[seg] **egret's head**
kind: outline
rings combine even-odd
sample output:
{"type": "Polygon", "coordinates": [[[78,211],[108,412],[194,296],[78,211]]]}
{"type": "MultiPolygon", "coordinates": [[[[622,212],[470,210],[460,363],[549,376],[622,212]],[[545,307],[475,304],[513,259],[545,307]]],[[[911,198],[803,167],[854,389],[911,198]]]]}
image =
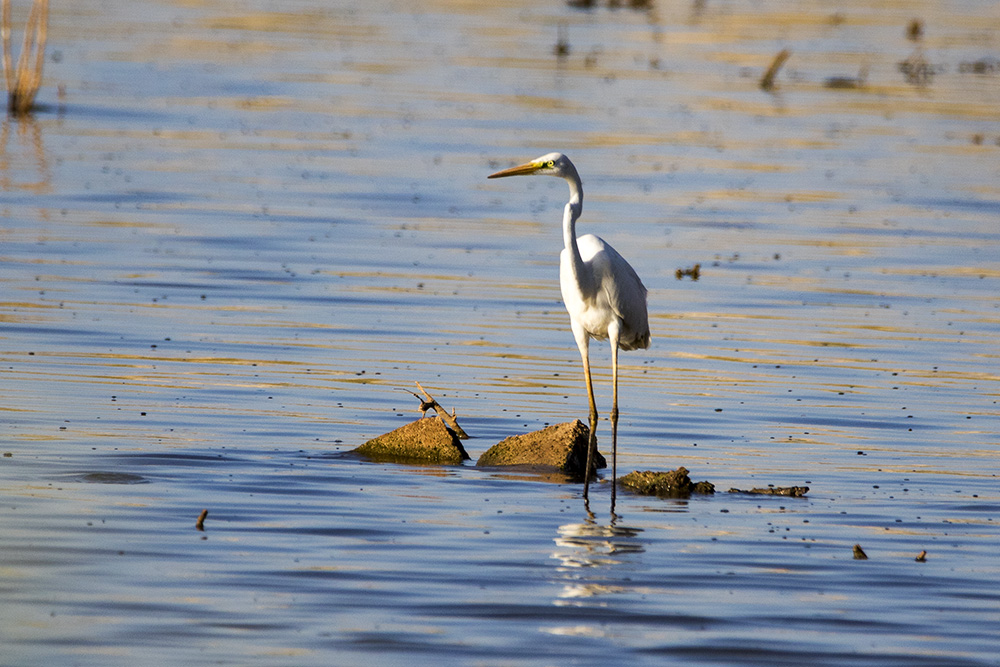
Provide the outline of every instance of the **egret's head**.
{"type": "Polygon", "coordinates": [[[554,152],[542,156],[522,165],[502,170],[488,176],[489,179],[520,175],[547,175],[565,178],[571,174],[575,174],[575,169],[567,157],[560,153],[554,152]]]}

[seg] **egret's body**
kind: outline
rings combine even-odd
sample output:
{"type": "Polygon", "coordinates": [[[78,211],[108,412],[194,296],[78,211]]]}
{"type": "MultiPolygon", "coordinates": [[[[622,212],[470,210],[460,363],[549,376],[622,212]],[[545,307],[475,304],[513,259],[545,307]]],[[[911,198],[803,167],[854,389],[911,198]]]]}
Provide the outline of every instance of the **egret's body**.
{"type": "Polygon", "coordinates": [[[650,338],[646,302],[647,291],[635,271],[617,251],[599,237],[589,234],[577,237],[575,225],[582,212],[582,184],[574,164],[561,153],[550,153],[526,164],[492,174],[489,178],[523,175],[548,175],[560,177],[567,181],[570,189],[570,199],[565,206],[563,220],[564,248],[560,256],[560,282],[563,299],[571,320],[571,325],[582,359],[589,404],[590,434],[583,495],[587,497],[596,443],[597,414],[589,361],[589,339],[609,340],[612,355],[613,405],[610,417],[612,426],[612,503],[615,495],[618,407],[618,349],[630,350],[648,347],[650,338]]]}

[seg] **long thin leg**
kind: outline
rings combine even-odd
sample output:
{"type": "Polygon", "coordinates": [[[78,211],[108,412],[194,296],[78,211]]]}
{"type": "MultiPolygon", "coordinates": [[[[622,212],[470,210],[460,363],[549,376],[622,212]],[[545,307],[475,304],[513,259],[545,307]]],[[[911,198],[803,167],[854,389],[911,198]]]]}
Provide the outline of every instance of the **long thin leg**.
{"type": "Polygon", "coordinates": [[[611,347],[613,386],[613,393],[612,410],[610,416],[612,431],[612,476],[611,499],[611,512],[614,513],[616,496],[617,462],[617,429],[619,412],[618,407],[618,368],[619,336],[616,328],[609,327],[609,336],[611,347]]]}
{"type": "Polygon", "coordinates": [[[598,416],[594,394],[589,361],[589,339],[581,329],[579,334],[574,326],[574,332],[576,336],[581,355],[584,370],[585,382],[588,394],[589,412],[589,423],[590,429],[584,478],[583,498],[587,501],[589,489],[589,481],[592,474],[596,448],[596,435],[598,416]]]}

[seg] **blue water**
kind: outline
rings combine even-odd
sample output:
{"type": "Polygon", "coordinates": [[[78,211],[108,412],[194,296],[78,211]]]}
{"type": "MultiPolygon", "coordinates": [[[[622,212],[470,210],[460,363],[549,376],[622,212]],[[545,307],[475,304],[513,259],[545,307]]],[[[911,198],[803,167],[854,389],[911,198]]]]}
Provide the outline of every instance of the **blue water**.
{"type": "MultiPolygon", "coordinates": [[[[0,664],[412,665],[416,664],[999,665],[998,512],[1000,261],[1000,89],[995,71],[967,71],[1000,53],[1000,16],[991,2],[925,3],[906,8],[729,2],[640,7],[513,4],[135,3],[112,12],[98,2],[53,6],[41,110],[0,124],[0,645],[0,664]],[[685,467],[719,493],[682,502],[620,494],[612,516],[608,480],[595,484],[588,509],[577,485],[522,472],[367,463],[345,453],[417,416],[416,380],[459,415],[473,459],[504,437],[587,415],[579,361],[556,284],[565,184],[555,179],[486,180],[487,174],[552,150],[571,155],[587,192],[580,232],[601,234],[626,256],[650,289],[651,349],[622,355],[620,471],[685,467]],[[897,63],[918,53],[937,69],[924,86],[907,82],[897,63]],[[806,499],[727,494],[766,484],[810,486],[806,499]],[[793,52],[770,94],[756,80],[781,47],[793,52]],[[823,81],[868,67],[863,89],[829,89],[823,81]],[[926,26],[919,42],[904,34],[913,17],[926,26]],[[674,277],[698,262],[700,280],[674,277]],[[556,57],[560,26],[571,50],[556,57]]],[[[601,414],[610,411],[608,351],[592,346],[601,414]]]]}

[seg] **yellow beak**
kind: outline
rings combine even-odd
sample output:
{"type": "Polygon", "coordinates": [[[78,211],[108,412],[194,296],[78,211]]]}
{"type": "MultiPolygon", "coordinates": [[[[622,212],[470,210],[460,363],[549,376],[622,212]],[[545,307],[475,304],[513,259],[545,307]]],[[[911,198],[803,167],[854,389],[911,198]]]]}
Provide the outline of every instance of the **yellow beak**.
{"type": "Polygon", "coordinates": [[[499,171],[488,176],[489,179],[506,177],[520,175],[529,175],[534,173],[544,165],[541,163],[535,163],[533,162],[499,171]]]}

